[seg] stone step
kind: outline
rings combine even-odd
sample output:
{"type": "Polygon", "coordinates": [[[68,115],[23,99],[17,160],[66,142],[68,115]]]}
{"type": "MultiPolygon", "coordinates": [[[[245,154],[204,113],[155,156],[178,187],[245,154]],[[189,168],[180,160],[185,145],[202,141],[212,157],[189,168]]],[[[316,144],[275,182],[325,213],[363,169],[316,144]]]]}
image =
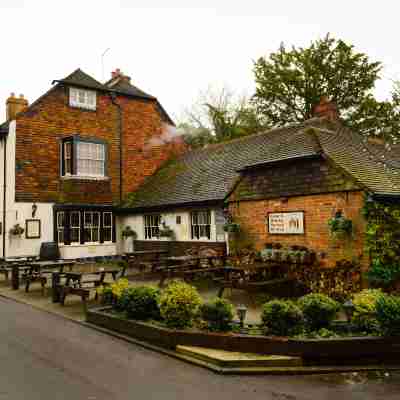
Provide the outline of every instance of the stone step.
{"type": "Polygon", "coordinates": [[[193,346],[186,346],[178,345],[176,348],[176,352],[197,359],[225,368],[233,368],[272,367],[295,367],[302,366],[302,359],[299,357],[295,357],[279,355],[265,355],[259,354],[234,352],[208,348],[193,346]]]}

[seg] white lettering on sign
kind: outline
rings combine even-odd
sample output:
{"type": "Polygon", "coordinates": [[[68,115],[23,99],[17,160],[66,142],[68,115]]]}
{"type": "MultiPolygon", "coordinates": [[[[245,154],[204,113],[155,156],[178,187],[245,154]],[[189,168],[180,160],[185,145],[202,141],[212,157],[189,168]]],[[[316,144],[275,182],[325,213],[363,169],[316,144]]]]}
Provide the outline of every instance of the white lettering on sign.
{"type": "Polygon", "coordinates": [[[268,232],[271,234],[304,234],[304,212],[278,212],[276,213],[270,213],[268,216],[268,232]]]}

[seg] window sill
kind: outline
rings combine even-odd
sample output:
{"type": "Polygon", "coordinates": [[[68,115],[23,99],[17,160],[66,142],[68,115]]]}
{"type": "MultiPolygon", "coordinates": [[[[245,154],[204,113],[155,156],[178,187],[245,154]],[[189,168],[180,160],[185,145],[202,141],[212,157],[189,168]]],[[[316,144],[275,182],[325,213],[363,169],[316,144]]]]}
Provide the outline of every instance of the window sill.
{"type": "Polygon", "coordinates": [[[61,176],[61,179],[64,180],[82,180],[101,181],[105,181],[110,180],[110,177],[104,176],[105,177],[98,176],[100,177],[91,176],[73,175],[64,175],[66,176],[61,176]]]}
{"type": "Polygon", "coordinates": [[[67,248],[74,247],[82,247],[101,246],[114,246],[117,244],[113,242],[105,242],[103,243],[87,243],[83,244],[73,243],[69,245],[67,245],[59,243],[59,247],[63,248],[63,247],[67,248]]]}

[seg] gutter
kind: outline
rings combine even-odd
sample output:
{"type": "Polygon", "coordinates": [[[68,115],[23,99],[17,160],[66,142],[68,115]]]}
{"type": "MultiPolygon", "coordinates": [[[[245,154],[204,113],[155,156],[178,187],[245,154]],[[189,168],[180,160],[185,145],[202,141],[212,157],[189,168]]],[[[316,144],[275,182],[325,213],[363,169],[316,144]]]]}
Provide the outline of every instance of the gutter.
{"type": "Polygon", "coordinates": [[[7,164],[7,138],[5,135],[3,139],[4,141],[4,145],[3,149],[4,153],[3,162],[4,160],[3,171],[3,233],[2,231],[3,237],[2,236],[3,245],[3,252],[2,256],[5,260],[6,256],[6,189],[7,187],[6,182],[7,172],[6,168],[7,164]]]}
{"type": "Polygon", "coordinates": [[[123,156],[123,152],[122,147],[123,149],[122,134],[123,129],[122,120],[122,109],[120,104],[116,102],[116,96],[115,92],[111,92],[110,95],[110,99],[111,97],[112,104],[116,106],[118,110],[118,118],[117,127],[119,138],[119,202],[120,206],[122,204],[123,184],[123,174],[122,170],[123,166],[122,158],[123,156]]]}

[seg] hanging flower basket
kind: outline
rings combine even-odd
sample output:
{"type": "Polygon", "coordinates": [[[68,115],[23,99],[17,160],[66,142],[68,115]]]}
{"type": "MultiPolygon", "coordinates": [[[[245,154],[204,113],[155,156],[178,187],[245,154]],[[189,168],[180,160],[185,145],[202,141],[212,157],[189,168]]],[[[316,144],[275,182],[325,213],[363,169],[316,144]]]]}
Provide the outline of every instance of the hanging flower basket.
{"type": "Polygon", "coordinates": [[[17,236],[21,236],[24,232],[25,231],[23,227],[21,227],[17,222],[9,231],[10,235],[17,236]]]}
{"type": "Polygon", "coordinates": [[[236,223],[226,223],[223,228],[225,232],[232,233],[239,232],[240,230],[240,224],[236,223]]]}
{"type": "Polygon", "coordinates": [[[130,226],[127,226],[123,229],[122,234],[122,239],[126,239],[130,237],[134,240],[137,238],[137,233],[133,230],[132,230],[130,226]]]}
{"type": "Polygon", "coordinates": [[[335,216],[328,221],[328,225],[330,229],[331,234],[337,236],[351,235],[353,231],[353,227],[352,220],[345,218],[339,211],[335,216]]]}

